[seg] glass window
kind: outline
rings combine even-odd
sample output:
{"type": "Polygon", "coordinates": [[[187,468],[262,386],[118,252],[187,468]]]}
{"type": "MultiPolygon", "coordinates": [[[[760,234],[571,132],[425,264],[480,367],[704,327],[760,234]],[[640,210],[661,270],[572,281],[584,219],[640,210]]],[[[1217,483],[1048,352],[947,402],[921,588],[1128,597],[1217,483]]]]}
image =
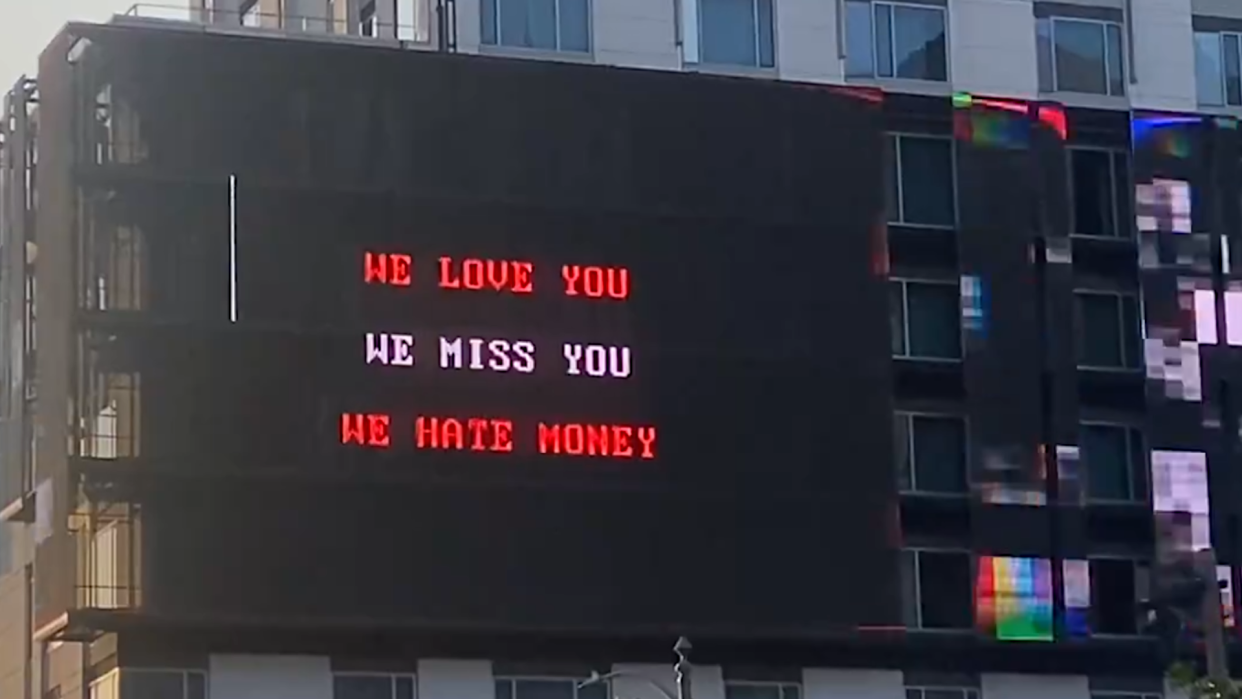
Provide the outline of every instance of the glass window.
{"type": "Polygon", "coordinates": [[[583,678],[498,678],[495,682],[495,699],[609,699],[609,686],[607,682],[599,682],[579,687],[583,678]]]}
{"type": "Polygon", "coordinates": [[[120,699],[205,699],[206,687],[205,674],[201,672],[174,670],[122,669],[119,674],[120,684],[120,699]]]}
{"type": "Polygon", "coordinates": [[[1131,559],[1118,559],[1096,558],[1089,561],[1091,596],[1091,629],[1094,634],[1121,635],[1132,635],[1138,632],[1137,624],[1138,616],[1135,612],[1137,602],[1147,596],[1146,567],[1131,559]]]}
{"type": "Polygon", "coordinates": [[[1125,152],[1094,149],[1070,149],[1069,156],[1073,235],[1113,237],[1131,237],[1131,222],[1129,158],[1125,152]]]}
{"type": "Polygon", "coordinates": [[[481,0],[482,43],[489,45],[556,51],[590,52],[590,14],[588,0],[481,0]]]}
{"type": "Polygon", "coordinates": [[[410,675],[372,674],[341,674],[334,676],[333,699],[415,699],[416,690],[414,677],[410,675]]]}
{"type": "MultiPolygon", "coordinates": [[[[894,314],[901,314],[902,326],[900,351],[897,356],[925,359],[959,359],[961,355],[960,292],[957,285],[945,283],[896,281],[892,283],[901,285],[901,303],[889,310],[894,314]]],[[[894,325],[899,319],[893,318],[894,325]]]]}
{"type": "Polygon", "coordinates": [[[260,9],[258,0],[249,0],[241,5],[239,13],[242,25],[248,27],[259,27],[261,23],[260,9]]]}
{"type": "Polygon", "coordinates": [[[700,17],[702,48],[702,60],[709,64],[761,67],[771,67],[775,65],[774,29],[772,0],[701,0],[700,17]]]}
{"type": "Polygon", "coordinates": [[[1087,479],[1087,492],[1090,499],[1113,501],[1140,501],[1146,498],[1146,481],[1147,463],[1145,447],[1141,432],[1135,428],[1122,425],[1088,423],[1081,426],[1080,440],[1081,456],[1084,462],[1087,479]]]}
{"type": "Polygon", "coordinates": [[[847,75],[855,77],[895,78],[945,82],[948,76],[945,9],[938,7],[881,2],[872,3],[850,0],[846,9],[847,75]]]}
{"type": "Polygon", "coordinates": [[[378,17],[374,0],[370,0],[361,8],[359,16],[359,33],[364,36],[371,37],[379,37],[378,17]]]}
{"type": "Polygon", "coordinates": [[[1224,72],[1222,66],[1222,48],[1220,35],[1213,32],[1195,32],[1194,37],[1197,100],[1201,105],[1220,106],[1224,104],[1224,72]]]}
{"type": "Polygon", "coordinates": [[[971,563],[969,554],[961,551],[933,551],[920,550],[903,552],[902,573],[914,584],[904,583],[908,605],[911,597],[916,601],[912,610],[906,609],[906,624],[912,628],[932,630],[971,629],[973,625],[971,563]]]}
{"type": "Polygon", "coordinates": [[[941,494],[959,494],[967,492],[967,433],[965,421],[957,416],[899,413],[895,416],[895,432],[899,488],[906,491],[941,494]]]}
{"type": "Polygon", "coordinates": [[[1242,67],[1240,63],[1239,37],[1235,34],[1225,34],[1222,39],[1223,53],[1223,62],[1225,78],[1225,91],[1227,103],[1231,105],[1242,105],[1242,67]]]}
{"type": "Polygon", "coordinates": [[[848,76],[875,76],[875,66],[873,40],[874,34],[872,5],[867,2],[850,1],[846,3],[846,71],[848,76]]]}
{"type": "Polygon", "coordinates": [[[947,61],[946,50],[945,13],[941,8],[920,6],[895,5],[893,11],[893,45],[895,70],[897,78],[943,82],[947,80],[947,61]]]}
{"type": "Polygon", "coordinates": [[[725,699],[800,699],[801,693],[801,686],[793,683],[775,682],[760,682],[726,681],[725,686],[725,699]]]}
{"type": "Polygon", "coordinates": [[[955,184],[952,141],[946,138],[905,135],[891,136],[889,162],[889,197],[893,199],[889,213],[891,223],[945,227],[952,227],[956,221],[955,184]]]}
{"type": "Polygon", "coordinates": [[[1095,368],[1136,368],[1142,360],[1140,345],[1140,327],[1137,299],[1132,296],[1107,293],[1079,292],[1077,296],[1077,331],[1080,366],[1095,368]]]}
{"type": "Polygon", "coordinates": [[[1125,65],[1124,44],[1120,25],[1110,22],[1062,18],[1036,20],[1037,49],[1042,53],[1038,58],[1041,89],[1045,90],[1121,96],[1125,94],[1125,65]]]}
{"type": "Polygon", "coordinates": [[[1046,18],[1038,18],[1036,23],[1038,88],[1040,92],[1055,92],[1052,35],[1051,21],[1046,18]]]}
{"type": "Polygon", "coordinates": [[[906,336],[906,322],[904,285],[900,283],[892,283],[890,287],[889,305],[890,309],[890,323],[892,354],[896,356],[903,356],[907,354],[906,349],[908,340],[906,336]]]}

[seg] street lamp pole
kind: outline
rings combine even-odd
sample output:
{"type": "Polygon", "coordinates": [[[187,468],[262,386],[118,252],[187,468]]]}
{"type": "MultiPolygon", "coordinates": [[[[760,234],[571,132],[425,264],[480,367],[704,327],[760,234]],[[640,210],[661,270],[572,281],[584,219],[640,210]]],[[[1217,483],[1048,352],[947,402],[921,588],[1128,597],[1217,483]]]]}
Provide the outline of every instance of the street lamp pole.
{"type": "Polygon", "coordinates": [[[693,647],[686,637],[682,636],[677,641],[673,649],[678,659],[674,667],[677,687],[677,699],[692,699],[691,674],[691,664],[688,656],[693,647]]]}

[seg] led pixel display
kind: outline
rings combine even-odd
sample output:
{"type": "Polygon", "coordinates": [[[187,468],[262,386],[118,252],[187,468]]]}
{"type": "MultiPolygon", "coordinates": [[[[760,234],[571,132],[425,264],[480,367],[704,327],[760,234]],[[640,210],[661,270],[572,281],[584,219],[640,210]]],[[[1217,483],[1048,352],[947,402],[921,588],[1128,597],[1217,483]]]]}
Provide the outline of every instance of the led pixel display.
{"type": "Polygon", "coordinates": [[[980,629],[999,640],[1012,641],[1053,641],[1053,609],[1051,563],[1046,559],[993,556],[981,556],[978,560],[976,584],[976,621],[980,629]]]}
{"type": "Polygon", "coordinates": [[[117,207],[145,240],[144,319],[99,349],[101,371],[131,371],[142,378],[140,457],[195,476],[144,503],[144,519],[162,534],[144,550],[144,601],[172,615],[332,619],[491,632],[553,627],[574,634],[630,637],[682,628],[694,638],[826,634],[897,622],[900,596],[893,539],[892,387],[887,278],[872,264],[883,257],[883,114],[875,103],[830,88],[611,68],[189,33],[116,28],[93,44],[107,53],[114,98],[139,108],[156,184],[118,184],[117,207]],[[215,569],[201,551],[228,551],[247,576],[215,569]],[[693,594],[669,594],[670,580],[693,594]]]}

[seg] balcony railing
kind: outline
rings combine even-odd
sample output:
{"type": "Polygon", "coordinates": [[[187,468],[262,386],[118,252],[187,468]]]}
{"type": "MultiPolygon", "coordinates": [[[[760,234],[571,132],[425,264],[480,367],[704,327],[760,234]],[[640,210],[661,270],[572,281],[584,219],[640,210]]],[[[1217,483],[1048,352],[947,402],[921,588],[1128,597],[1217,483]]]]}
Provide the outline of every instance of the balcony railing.
{"type": "Polygon", "coordinates": [[[107,506],[85,506],[69,516],[69,532],[74,541],[77,552],[76,589],[75,607],[98,609],[131,609],[141,605],[141,595],[139,587],[141,560],[136,507],[118,503],[107,506]]]}
{"type": "Polygon", "coordinates": [[[289,12],[269,12],[216,9],[203,10],[182,5],[138,3],[114,18],[114,22],[138,20],[191,24],[209,28],[304,35],[314,38],[334,37],[398,41],[411,47],[426,48],[431,47],[433,36],[431,29],[431,0],[413,0],[413,21],[403,22],[382,21],[375,19],[356,21],[330,15],[301,15],[289,12]]]}

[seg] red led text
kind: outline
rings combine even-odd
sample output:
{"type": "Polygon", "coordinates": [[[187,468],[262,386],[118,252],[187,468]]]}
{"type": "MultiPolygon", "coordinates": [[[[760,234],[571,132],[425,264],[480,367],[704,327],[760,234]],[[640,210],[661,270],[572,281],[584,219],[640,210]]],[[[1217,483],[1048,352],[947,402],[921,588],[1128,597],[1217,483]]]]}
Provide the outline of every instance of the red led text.
{"type": "Polygon", "coordinates": [[[356,444],[370,447],[385,448],[390,445],[390,415],[375,413],[346,413],[341,415],[340,440],[342,444],[356,444]]]}
{"type": "Polygon", "coordinates": [[[448,417],[438,417],[418,416],[415,421],[415,443],[418,448],[425,449],[454,450],[469,450],[479,452],[513,452],[513,421],[472,417],[463,419],[448,417]]]}
{"type": "Polygon", "coordinates": [[[364,282],[368,284],[376,284],[398,286],[410,286],[412,282],[412,272],[413,264],[412,257],[407,254],[366,252],[364,256],[364,282]]]}
{"type": "Polygon", "coordinates": [[[540,422],[537,428],[537,447],[539,453],[627,458],[655,459],[656,428],[644,426],[577,424],[547,424],[540,422]]]}
{"type": "Polygon", "coordinates": [[[440,257],[439,262],[439,286],[445,289],[490,290],[520,294],[527,294],[533,292],[533,263],[524,261],[497,260],[469,258],[456,262],[450,257],[440,257]]]}
{"type": "Polygon", "coordinates": [[[584,345],[576,343],[563,343],[563,355],[567,364],[567,374],[576,376],[585,374],[589,376],[601,377],[627,378],[631,372],[631,355],[630,348],[622,346],[584,345]]]}
{"type": "Polygon", "coordinates": [[[440,341],[440,366],[444,369],[457,369],[468,368],[475,371],[486,370],[501,372],[516,371],[520,373],[532,373],[535,368],[535,344],[527,340],[485,339],[481,338],[453,338],[441,336],[440,341]]]}
{"type": "Polygon", "coordinates": [[[629,291],[629,274],[627,269],[622,267],[610,267],[571,265],[563,265],[561,272],[565,285],[565,294],[569,296],[584,295],[591,298],[600,298],[627,299],[629,291]]]}
{"type": "Polygon", "coordinates": [[[386,365],[407,366],[414,366],[414,337],[408,334],[366,333],[366,360],[367,364],[378,363],[386,365]]]}

